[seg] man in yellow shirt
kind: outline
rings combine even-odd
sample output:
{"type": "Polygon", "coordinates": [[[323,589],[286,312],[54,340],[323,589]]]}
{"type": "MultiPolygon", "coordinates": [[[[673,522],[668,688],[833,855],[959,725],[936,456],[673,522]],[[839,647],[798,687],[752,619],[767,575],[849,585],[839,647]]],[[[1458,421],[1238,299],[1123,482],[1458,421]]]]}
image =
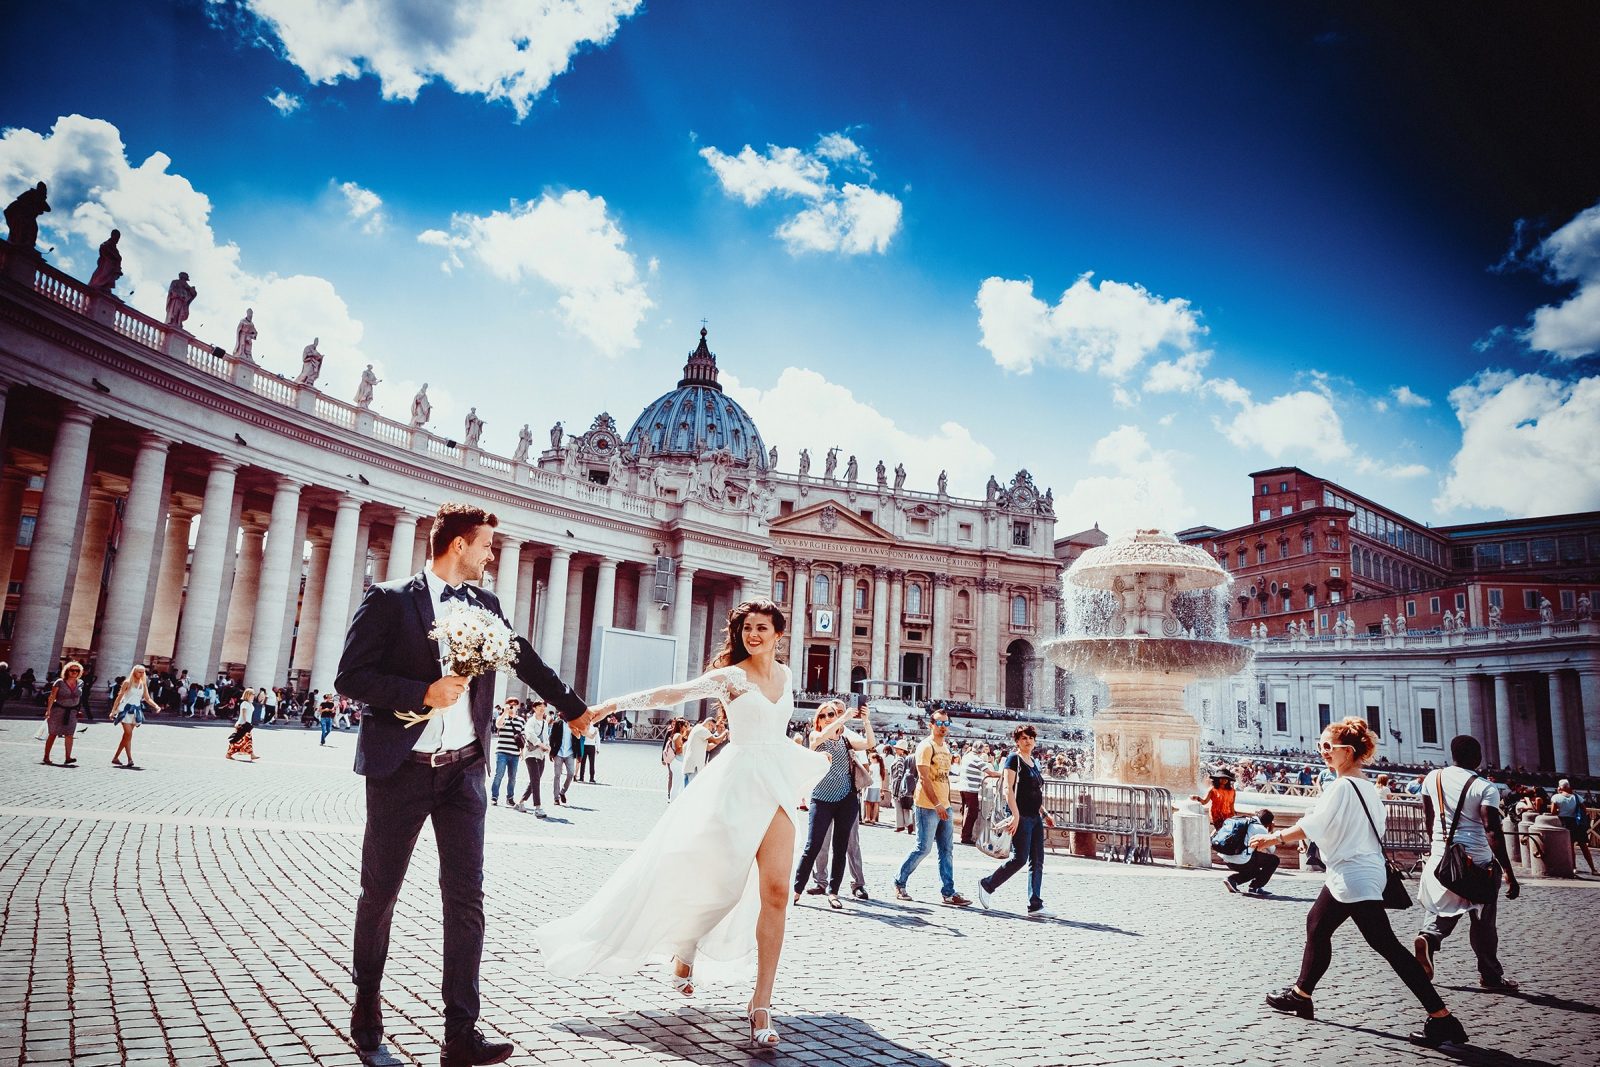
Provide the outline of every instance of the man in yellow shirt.
{"type": "Polygon", "coordinates": [[[943,903],[956,907],[967,906],[972,902],[956,892],[954,883],[952,830],[953,822],[949,802],[949,774],[952,758],[947,742],[950,719],[947,710],[936,709],[929,712],[930,736],[919,743],[915,755],[919,783],[914,800],[914,812],[917,838],[915,847],[903,863],[895,882],[896,897],[904,901],[913,900],[906,888],[908,879],[928,852],[931,844],[936,845],[943,903]]]}

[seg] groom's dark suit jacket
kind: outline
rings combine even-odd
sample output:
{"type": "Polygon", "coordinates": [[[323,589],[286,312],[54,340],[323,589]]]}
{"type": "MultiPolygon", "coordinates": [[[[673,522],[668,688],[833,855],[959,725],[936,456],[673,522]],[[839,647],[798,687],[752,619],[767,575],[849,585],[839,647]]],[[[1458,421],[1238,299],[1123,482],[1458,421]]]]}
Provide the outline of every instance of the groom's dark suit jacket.
{"type": "MultiPolygon", "coordinates": [[[[381,778],[393,774],[407,758],[426,725],[405,726],[394,716],[395,711],[422,711],[428,686],[442,676],[438,642],[426,636],[434,623],[433,599],[426,578],[421,572],[409,578],[371,586],[350,625],[335,684],[337,691],[369,705],[362,717],[354,765],[357,774],[381,778]]],[[[516,636],[516,675],[569,720],[586,711],[585,702],[542,661],[525,638],[516,636]]],[[[491,751],[490,734],[494,697],[494,676],[485,674],[470,681],[469,698],[474,727],[486,758],[491,751]]],[[[505,619],[496,596],[474,585],[472,601],[505,619]]]]}

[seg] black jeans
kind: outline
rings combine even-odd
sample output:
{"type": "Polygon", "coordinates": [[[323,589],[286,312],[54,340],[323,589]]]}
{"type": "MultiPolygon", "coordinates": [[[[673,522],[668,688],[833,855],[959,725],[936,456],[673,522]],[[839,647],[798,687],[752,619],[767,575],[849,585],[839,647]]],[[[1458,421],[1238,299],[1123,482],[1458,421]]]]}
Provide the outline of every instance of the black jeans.
{"type": "Polygon", "coordinates": [[[545,765],[545,759],[530,757],[525,760],[528,773],[528,783],[519,803],[525,803],[531,794],[535,808],[542,807],[541,798],[541,780],[545,765]]]}
{"type": "Polygon", "coordinates": [[[960,794],[962,801],[963,818],[960,837],[961,844],[970,845],[975,844],[976,832],[980,811],[980,801],[978,791],[962,790],[960,794]]]}
{"type": "Polygon", "coordinates": [[[388,778],[366,778],[367,815],[362,853],[361,886],[356,908],[352,973],[358,996],[378,997],[387,956],[394,907],[424,821],[431,817],[439,860],[439,887],[443,919],[442,991],[446,1040],[471,1031],[479,1015],[479,974],[484,937],[483,864],[487,796],[485,767],[481,758],[436,768],[408,761],[388,778]]]}
{"type": "Polygon", "coordinates": [[[577,780],[584,780],[584,769],[587,768],[587,780],[595,783],[595,773],[597,749],[594,745],[586,745],[578,767],[577,780]]]}
{"type": "Polygon", "coordinates": [[[842,882],[851,830],[858,817],[860,807],[858,793],[853,790],[843,799],[836,801],[822,801],[812,796],[809,803],[810,815],[807,842],[794,876],[794,890],[797,894],[803,889],[829,830],[833,830],[828,890],[836,895],[842,882]]]}
{"type": "Polygon", "coordinates": [[[1332,961],[1332,934],[1348,919],[1353,919],[1359,931],[1370,947],[1385,959],[1428,1012],[1442,1010],[1445,1005],[1415,957],[1401,946],[1394,934],[1381,900],[1367,900],[1341,904],[1325,886],[1307,914],[1307,936],[1298,983],[1299,989],[1309,996],[1332,961]]]}
{"type": "Polygon", "coordinates": [[[1249,881],[1251,889],[1263,889],[1279,866],[1280,861],[1276,855],[1263,851],[1257,851],[1243,864],[1228,862],[1227,866],[1236,873],[1228,877],[1228,881],[1237,886],[1249,881]]]}

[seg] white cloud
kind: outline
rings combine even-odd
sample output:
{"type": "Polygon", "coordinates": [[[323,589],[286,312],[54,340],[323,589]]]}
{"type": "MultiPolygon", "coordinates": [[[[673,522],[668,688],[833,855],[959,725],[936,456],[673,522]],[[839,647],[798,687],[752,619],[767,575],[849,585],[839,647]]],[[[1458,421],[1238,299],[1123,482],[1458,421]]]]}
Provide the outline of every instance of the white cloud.
{"type": "Polygon", "coordinates": [[[287,116],[300,109],[303,105],[303,100],[298,96],[291,94],[280,88],[272,95],[265,97],[266,101],[282,115],[287,116]]]}
{"type": "Polygon", "coordinates": [[[564,322],[604,354],[613,356],[639,346],[638,329],[647,310],[654,306],[641,282],[635,257],[626,248],[627,237],[608,214],[605,199],[576,189],[557,196],[545,193],[536,201],[482,216],[454,214],[449,232],[430,228],[417,236],[419,242],[448,250],[447,270],[462,266],[462,254],[469,253],[494,276],[513,283],[534,279],[555,289],[564,322]]]}
{"type": "Polygon", "coordinates": [[[1095,523],[1113,537],[1141,528],[1182,529],[1197,522],[1198,510],[1188,501],[1175,465],[1176,453],[1155,450],[1142,428],[1123,424],[1095,442],[1089,453],[1089,463],[1110,471],[1082,478],[1057,500],[1058,530],[1084,529],[1095,523]]]}
{"type": "Polygon", "coordinates": [[[725,370],[720,376],[725,391],[751,414],[767,443],[780,450],[780,468],[795,471],[800,448],[810,449],[814,471],[820,472],[828,448],[841,447],[840,476],[849,453],[858,456],[861,481],[875,486],[875,465],[881,457],[892,470],[899,457],[916,457],[907,462],[909,487],[932,492],[941,468],[949,472],[951,492],[958,495],[980,495],[988,477],[994,472],[995,454],[960,423],[947,421],[935,427],[917,423],[917,431],[904,428],[870,404],[856,398],[847,387],[831,382],[815,371],[791,366],[782,371],[772,388],[764,390],[744,385],[725,370]],[[818,412],[828,412],[827,419],[819,421],[818,412]]]}
{"type": "Polygon", "coordinates": [[[1424,464],[1414,462],[1410,463],[1390,463],[1363,456],[1356,461],[1354,469],[1359,473],[1398,479],[1409,479],[1423,476],[1431,472],[1430,468],[1424,464]]]}
{"type": "Polygon", "coordinates": [[[574,54],[585,46],[604,46],[618,30],[621,21],[636,12],[641,0],[548,0],[537,4],[519,0],[460,0],[450,3],[430,3],[417,0],[241,0],[244,7],[258,18],[261,32],[280,41],[284,55],[313,83],[332,84],[342,79],[376,75],[386,99],[414,100],[423,85],[440,78],[456,92],[509,102],[521,118],[528,114],[534,100],[568,67],[574,54]]]}
{"type": "Polygon", "coordinates": [[[1433,404],[1431,399],[1415,392],[1407,385],[1402,384],[1391,391],[1391,395],[1397,403],[1403,407],[1415,407],[1420,408],[1429,407],[1433,404]]]}
{"type": "Polygon", "coordinates": [[[1600,466],[1594,462],[1596,427],[1600,425],[1600,375],[1567,382],[1539,374],[1516,375],[1507,371],[1485,370],[1450,392],[1449,398],[1462,427],[1462,443],[1434,505],[1441,509],[1480,507],[1515,515],[1542,515],[1600,508],[1600,466]]]}
{"type": "Polygon", "coordinates": [[[1563,304],[1539,308],[1533,313],[1531,327],[1522,335],[1533,349],[1549,353],[1562,360],[1574,360],[1600,351],[1600,203],[1584,210],[1542,242],[1534,255],[1546,265],[1549,275],[1556,281],[1577,283],[1577,292],[1563,304]]]}
{"type": "Polygon", "coordinates": [[[780,226],[776,233],[793,252],[813,251],[822,252],[836,251],[852,255],[874,252],[883,253],[900,226],[903,205],[893,196],[857,184],[846,184],[838,196],[806,209],[780,226]]]}
{"type": "Polygon", "coordinates": [[[769,198],[806,200],[811,203],[781,223],[775,232],[791,253],[832,252],[848,255],[883,253],[902,225],[903,206],[897,198],[860,182],[833,183],[832,167],[846,167],[871,182],[870,159],[860,145],[843,133],[824,134],[813,151],[770,145],[760,154],[747,144],[734,156],[711,146],[699,150],[726,194],[752,207],[769,198]]]}
{"type": "Polygon", "coordinates": [[[1211,356],[1210,351],[1195,351],[1172,360],[1162,360],[1152,365],[1144,381],[1143,389],[1150,393],[1193,392],[1200,389],[1204,383],[1203,371],[1211,356]]]}
{"type": "Polygon", "coordinates": [[[381,233],[387,223],[382,209],[383,201],[376,193],[353,182],[345,181],[337,187],[344,197],[348,214],[352,220],[360,223],[362,231],[370,235],[381,233]]]}
{"type": "Polygon", "coordinates": [[[1273,459],[1304,455],[1326,462],[1350,457],[1353,451],[1344,436],[1342,421],[1329,395],[1321,390],[1300,390],[1278,396],[1264,403],[1254,402],[1248,391],[1230,380],[1217,383],[1215,391],[1241,408],[1230,421],[1216,420],[1217,429],[1239,448],[1257,448],[1273,459]]]}
{"type": "MultiPolygon", "coordinates": [[[[59,118],[48,135],[13,127],[0,136],[0,188],[15,189],[42,179],[49,184],[52,212],[42,217],[41,248],[56,246],[50,261],[85,281],[93,270],[98,245],[114,226],[120,229],[124,276],[115,291],[139,310],[158,319],[164,317],[167,285],[182,270],[199,291],[186,326],[196,336],[231,350],[236,323],[251,306],[259,331],[254,355],[265,368],[291,374],[299,371],[301,349],[316,336],[326,357],[323,380],[336,395],[354,391],[362,367],[373,358],[361,351],[363,328],[328,280],[319,277],[260,275],[244,269],[238,245],[219,240],[210,225],[211,201],[185,178],[170,171],[171,158],[157,151],[136,166],[129,162],[118,128],[106,121],[75,115],[59,118]]],[[[408,409],[412,386],[402,400],[389,390],[380,391],[375,407],[399,415],[408,409]]],[[[385,378],[380,362],[374,368],[385,378]]]]}
{"type": "Polygon", "coordinates": [[[1197,376],[1202,359],[1185,369],[1178,366],[1183,357],[1195,356],[1199,339],[1208,331],[1185,298],[1164,299],[1139,285],[1106,280],[1095,286],[1092,273],[1084,273],[1051,306],[1034,296],[1032,281],[989,277],[982,282],[975,302],[979,310],[980,343],[1003,369],[1028,374],[1035,365],[1051,363],[1082,371],[1093,371],[1114,380],[1123,380],[1147,359],[1162,353],[1171,355],[1170,366],[1153,369],[1158,384],[1165,385],[1197,376]]]}

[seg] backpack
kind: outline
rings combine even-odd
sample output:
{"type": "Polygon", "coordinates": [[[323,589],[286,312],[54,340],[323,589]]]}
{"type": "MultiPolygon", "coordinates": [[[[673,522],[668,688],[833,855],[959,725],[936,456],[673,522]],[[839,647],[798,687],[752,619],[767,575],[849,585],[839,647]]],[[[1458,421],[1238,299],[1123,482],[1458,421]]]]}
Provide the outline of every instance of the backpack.
{"type": "Polygon", "coordinates": [[[1221,855],[1236,855],[1245,851],[1249,827],[1254,818],[1247,816],[1234,816],[1226,820],[1211,839],[1211,847],[1221,855]]]}
{"type": "Polygon", "coordinates": [[[676,734],[669,734],[664,742],[661,754],[661,759],[662,765],[670,767],[677,755],[674,749],[673,742],[676,734]]]}
{"type": "Polygon", "coordinates": [[[898,768],[899,772],[895,782],[895,796],[899,799],[909,800],[914,798],[919,782],[919,777],[915,760],[912,755],[903,756],[898,768]]]}

